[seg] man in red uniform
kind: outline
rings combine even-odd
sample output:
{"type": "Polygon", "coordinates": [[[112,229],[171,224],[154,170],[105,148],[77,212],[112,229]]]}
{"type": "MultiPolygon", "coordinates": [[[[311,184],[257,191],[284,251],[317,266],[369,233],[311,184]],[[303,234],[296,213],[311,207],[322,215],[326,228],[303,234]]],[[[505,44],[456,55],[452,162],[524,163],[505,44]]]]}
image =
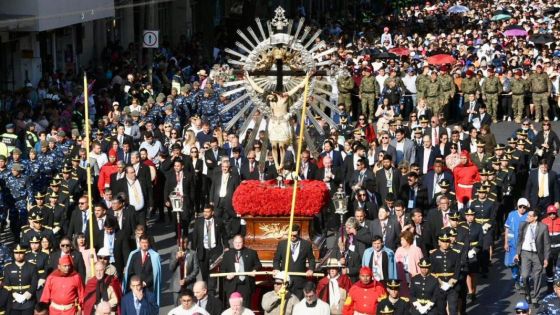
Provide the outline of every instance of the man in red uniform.
{"type": "Polygon", "coordinates": [[[343,310],[343,315],[375,315],[378,302],[379,299],[387,294],[385,289],[381,283],[372,278],[372,270],[368,267],[363,267],[360,269],[359,276],[360,280],[351,287],[346,300],[343,310]]]}
{"type": "Polygon", "coordinates": [[[546,212],[546,217],[542,221],[548,228],[549,235],[551,248],[550,251],[550,256],[548,259],[548,264],[546,268],[547,283],[550,291],[553,287],[554,277],[556,270],[556,266],[560,252],[560,219],[558,216],[558,209],[553,205],[548,205],[546,212]]]}
{"type": "Polygon", "coordinates": [[[83,302],[83,298],[84,290],[82,281],[80,275],[73,270],[72,258],[68,255],[60,257],[58,264],[58,269],[51,273],[47,278],[44,290],[41,298],[41,302],[50,303],[49,314],[54,315],[70,315],[79,314],[79,310],[83,302]]]}

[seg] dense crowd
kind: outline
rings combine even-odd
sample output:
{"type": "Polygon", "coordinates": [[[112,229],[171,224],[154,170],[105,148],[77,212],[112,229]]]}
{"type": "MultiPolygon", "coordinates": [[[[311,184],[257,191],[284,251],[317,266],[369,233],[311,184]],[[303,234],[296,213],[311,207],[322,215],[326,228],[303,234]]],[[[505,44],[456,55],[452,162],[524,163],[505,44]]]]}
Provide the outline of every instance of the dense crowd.
{"type": "MultiPolygon", "coordinates": [[[[274,161],[266,124],[262,124],[260,111],[227,125],[245,104],[241,101],[232,111],[222,111],[241,94],[226,95],[228,82],[242,79],[242,74],[224,63],[205,67],[196,40],[172,48],[166,44],[156,51],[151,75],[138,59],[138,47],[109,46],[103,53],[103,66],[89,70],[89,117],[85,117],[82,81],[71,72],[46,74],[36,87],[29,83],[19,91],[0,94],[4,131],[0,145],[0,230],[9,229],[13,245],[0,247],[0,314],[15,314],[117,314],[158,314],[165,281],[178,306],[169,314],[251,314],[250,308],[258,304],[266,314],[280,314],[280,288],[288,287],[285,314],[465,314],[468,306],[477,304],[477,285],[489,276],[499,242],[505,251],[504,265],[511,270],[511,285],[523,300],[515,306],[518,314],[528,313],[531,304],[538,314],[552,314],[560,309],[560,281],[555,277],[560,244],[559,229],[560,188],[553,167],[560,141],[551,124],[559,118],[560,46],[557,41],[559,8],[543,2],[513,3],[467,2],[467,11],[456,13],[460,4],[438,3],[399,8],[382,29],[371,28],[371,21],[325,21],[322,49],[339,48],[327,57],[338,71],[327,98],[339,111],[327,110],[335,125],[316,115],[317,124],[306,124],[317,149],[302,152],[300,174],[294,174],[295,140],[282,164],[274,161]],[[310,277],[283,274],[287,241],[280,241],[273,261],[274,289],[252,304],[256,285],[254,276],[239,273],[262,269],[258,253],[244,245],[245,222],[234,210],[231,197],[242,180],[273,180],[279,177],[323,181],[333,196],[340,188],[350,198],[342,226],[332,203],[314,218],[314,232],[327,240],[320,249],[321,257],[314,257],[312,243],[300,237],[300,226],[293,227],[290,272],[304,272],[310,277]],[[150,224],[168,221],[178,225],[178,247],[171,256],[169,280],[164,278],[158,244],[149,232],[150,224]],[[518,126],[506,143],[497,143],[491,126],[499,121],[518,126]],[[210,267],[219,259],[221,271],[229,274],[219,287],[210,267]],[[182,197],[182,213],[174,214],[171,193],[182,197]],[[327,273],[316,282],[309,281],[316,269],[327,273]],[[85,120],[91,121],[92,135],[85,135],[85,120]],[[250,126],[241,134],[242,125],[250,126]]],[[[297,117],[290,117],[291,134],[297,136],[297,117]]]]}

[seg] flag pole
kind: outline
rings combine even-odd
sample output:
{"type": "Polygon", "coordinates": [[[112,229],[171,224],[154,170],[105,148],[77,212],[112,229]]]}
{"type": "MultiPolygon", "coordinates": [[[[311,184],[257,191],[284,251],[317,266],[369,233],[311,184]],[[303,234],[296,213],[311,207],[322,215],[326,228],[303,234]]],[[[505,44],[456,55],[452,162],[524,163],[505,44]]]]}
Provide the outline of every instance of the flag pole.
{"type": "Polygon", "coordinates": [[[84,89],[83,96],[84,94],[85,128],[85,133],[84,140],[86,143],[86,155],[87,165],[86,169],[87,177],[87,194],[89,214],[88,225],[89,223],[89,239],[90,247],[89,245],[90,255],[90,265],[91,277],[94,277],[94,254],[95,250],[94,247],[93,220],[92,197],[92,181],[90,159],[90,131],[89,108],[89,101],[88,88],[87,75],[84,70],[84,89]]]}
{"type": "MultiPolygon", "coordinates": [[[[284,258],[285,263],[284,274],[284,285],[279,291],[281,299],[280,310],[280,315],[285,315],[286,294],[287,292],[286,286],[286,282],[289,275],[288,274],[290,260],[291,242],[291,233],[293,225],[296,203],[298,183],[298,176],[295,176],[294,178],[289,225],[286,250],[286,254],[284,258]]],[[[296,165],[295,174],[299,174],[302,149],[303,147],[304,130],[305,126],[306,112],[307,101],[309,92],[309,83],[310,75],[308,74],[305,79],[305,86],[303,96],[302,110],[298,142],[298,146],[296,158],[296,165]]]]}

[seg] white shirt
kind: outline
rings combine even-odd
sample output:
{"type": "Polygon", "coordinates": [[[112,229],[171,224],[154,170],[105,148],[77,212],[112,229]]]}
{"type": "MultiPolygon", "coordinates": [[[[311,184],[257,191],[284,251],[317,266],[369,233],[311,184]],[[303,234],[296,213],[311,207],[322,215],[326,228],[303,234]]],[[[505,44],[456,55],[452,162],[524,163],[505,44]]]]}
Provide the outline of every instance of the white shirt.
{"type": "Polygon", "coordinates": [[[147,149],[148,159],[152,160],[159,155],[159,152],[161,148],[161,143],[157,140],[153,141],[152,140],[152,144],[150,144],[145,141],[140,145],[140,150],[143,149],[147,149]]]}
{"type": "Polygon", "coordinates": [[[318,315],[329,315],[330,313],[330,305],[318,298],[317,299],[317,303],[315,307],[308,307],[306,304],[306,300],[304,299],[295,305],[293,309],[292,314],[318,315]]]}
{"type": "Polygon", "coordinates": [[[128,191],[129,203],[130,205],[134,206],[135,210],[138,211],[143,209],[145,204],[144,200],[144,196],[142,194],[142,190],[140,184],[138,180],[135,180],[132,184],[127,180],[128,191]]]}
{"type": "Polygon", "coordinates": [[[108,159],[106,153],[96,154],[92,152],[90,154],[90,158],[94,158],[98,165],[99,169],[108,162],[108,159]]]}
{"type": "Polygon", "coordinates": [[[179,306],[171,310],[168,314],[169,315],[190,315],[197,314],[206,315],[210,315],[206,310],[200,307],[195,304],[189,310],[185,310],[182,306],[179,306]]]}
{"type": "Polygon", "coordinates": [[[415,94],[417,93],[416,84],[416,79],[417,79],[416,75],[407,75],[402,78],[402,81],[406,89],[412,93],[415,94]]]}
{"type": "MultiPolygon", "coordinates": [[[[243,309],[240,314],[243,315],[254,315],[254,312],[251,310],[243,307],[243,309]]],[[[231,308],[222,312],[221,315],[230,315],[234,314],[231,308]]]]}
{"type": "Polygon", "coordinates": [[[221,184],[219,193],[219,197],[222,198],[226,196],[227,194],[227,185],[229,177],[229,173],[223,174],[222,172],[221,180],[221,184]]]}
{"type": "Polygon", "coordinates": [[[431,152],[431,148],[427,149],[428,148],[424,148],[423,158],[422,173],[425,174],[428,172],[429,159],[431,152]]]}
{"type": "Polygon", "coordinates": [[[530,224],[529,224],[526,229],[524,237],[523,236],[522,250],[535,252],[537,251],[535,242],[537,230],[537,222],[534,223],[530,224]]]}
{"type": "Polygon", "coordinates": [[[210,249],[215,247],[216,245],[216,240],[214,228],[214,223],[213,218],[212,218],[208,220],[204,220],[204,246],[206,249],[210,249]],[[212,242],[210,245],[208,242],[209,238],[208,237],[208,232],[210,232],[212,242]]]}

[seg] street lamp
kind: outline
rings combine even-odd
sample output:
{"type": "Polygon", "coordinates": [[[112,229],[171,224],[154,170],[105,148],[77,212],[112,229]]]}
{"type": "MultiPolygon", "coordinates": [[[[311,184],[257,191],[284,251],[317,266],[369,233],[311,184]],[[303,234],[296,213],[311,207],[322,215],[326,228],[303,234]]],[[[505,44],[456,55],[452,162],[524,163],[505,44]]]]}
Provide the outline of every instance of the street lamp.
{"type": "Polygon", "coordinates": [[[334,194],[331,200],[332,200],[335,210],[335,214],[338,214],[340,217],[341,226],[340,227],[340,235],[343,241],[344,241],[344,224],[343,219],[344,221],[344,216],[348,211],[347,207],[348,205],[348,199],[346,195],[342,186],[341,184],[340,186],[334,194]]]}

